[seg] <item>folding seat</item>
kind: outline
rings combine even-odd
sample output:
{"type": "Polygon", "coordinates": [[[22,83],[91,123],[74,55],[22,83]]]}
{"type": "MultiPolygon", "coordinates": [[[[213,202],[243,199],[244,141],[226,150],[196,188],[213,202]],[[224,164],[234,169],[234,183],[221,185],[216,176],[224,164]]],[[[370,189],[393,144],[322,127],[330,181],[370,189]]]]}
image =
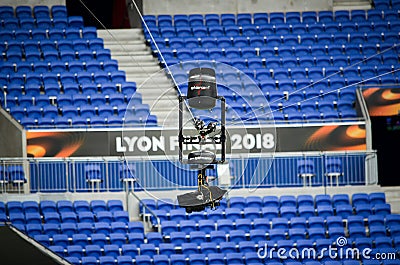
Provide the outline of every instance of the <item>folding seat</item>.
{"type": "Polygon", "coordinates": [[[283,206],[292,206],[296,207],[297,205],[297,201],[295,196],[291,195],[282,195],[279,200],[280,200],[280,204],[281,208],[283,206]]]}
{"type": "Polygon", "coordinates": [[[359,227],[349,227],[348,232],[349,230],[349,237],[352,238],[366,237],[366,235],[365,228],[363,227],[357,226],[359,227]]]}
{"type": "Polygon", "coordinates": [[[9,18],[14,16],[14,11],[13,7],[9,6],[1,6],[0,11],[0,16],[2,19],[5,18],[9,18]]]}
{"type": "MultiPolygon", "coordinates": [[[[27,222],[26,226],[26,230],[27,234],[31,237],[42,234],[42,225],[39,223],[31,223],[27,222]]],[[[6,219],[5,219],[1,221],[6,221],[6,219]]]]}
{"type": "Polygon", "coordinates": [[[188,37],[193,36],[191,29],[191,28],[183,26],[179,27],[177,27],[176,30],[176,35],[179,37],[184,37],[184,38],[188,37]]]}
{"type": "Polygon", "coordinates": [[[234,229],[234,225],[233,220],[229,219],[221,219],[217,221],[217,230],[221,231],[228,232],[234,229]]]}
{"type": "MultiPolygon", "coordinates": [[[[186,233],[184,232],[176,232],[177,230],[169,233],[169,239],[171,243],[175,246],[179,246],[187,242],[186,237],[186,233]]],[[[168,234],[168,231],[163,231],[164,236],[165,235],[168,234]]]]}
{"type": "Polygon", "coordinates": [[[94,27],[84,27],[80,30],[82,30],[82,38],[87,39],[96,39],[97,37],[97,29],[94,27]]]}
{"type": "MultiPolygon", "coordinates": [[[[94,58],[95,53],[93,51],[85,49],[81,49],[83,50],[78,50],[76,53],[78,58],[82,61],[86,61],[93,60],[94,58]]],[[[77,49],[76,47],[75,49],[77,49]]]]}
{"type": "Polygon", "coordinates": [[[379,249],[392,248],[392,239],[391,237],[383,236],[378,236],[380,237],[375,237],[375,248],[379,249]]]}
{"type": "Polygon", "coordinates": [[[110,240],[110,244],[116,245],[120,247],[124,244],[126,243],[126,238],[125,233],[110,233],[109,236],[110,240]]]}
{"type": "Polygon", "coordinates": [[[301,19],[300,12],[286,12],[285,21],[286,23],[291,24],[297,24],[301,23],[301,19]]]}
{"type": "Polygon", "coordinates": [[[106,61],[111,60],[111,53],[109,49],[98,49],[100,50],[96,50],[95,54],[95,58],[98,60],[102,61],[106,61]]]}
{"type": "Polygon", "coordinates": [[[144,234],[141,232],[131,232],[127,234],[128,242],[131,244],[137,245],[137,246],[143,243],[144,241],[144,234]]]}
{"type": "Polygon", "coordinates": [[[60,224],[60,231],[62,234],[66,234],[69,237],[71,237],[78,232],[76,223],[68,222],[66,223],[64,222],[60,224]]]}
{"type": "Polygon", "coordinates": [[[93,38],[95,39],[90,39],[89,43],[88,41],[89,47],[92,50],[97,50],[95,51],[99,50],[104,49],[104,43],[103,39],[99,38],[93,38]]]}
{"type": "Polygon", "coordinates": [[[241,219],[236,219],[235,224],[235,228],[238,230],[242,230],[248,233],[252,228],[251,221],[253,220],[249,219],[243,219],[239,218],[241,219]]]}
{"type": "Polygon", "coordinates": [[[279,45],[283,44],[283,36],[273,35],[267,35],[266,38],[266,43],[271,46],[279,46],[279,45]]]}
{"type": "Polygon", "coordinates": [[[118,255],[116,256],[112,256],[109,255],[105,256],[99,257],[99,264],[102,265],[115,265],[115,259],[116,259],[118,255]]]}
{"type": "Polygon", "coordinates": [[[229,234],[229,241],[234,243],[237,244],[241,241],[246,241],[246,235],[245,231],[241,230],[232,230],[229,234]]]}
{"type": "Polygon", "coordinates": [[[69,235],[63,234],[54,234],[52,238],[53,240],[53,245],[57,245],[61,246],[65,248],[69,245],[68,236],[69,235]]]}
{"type": "Polygon", "coordinates": [[[5,19],[3,23],[4,23],[4,28],[7,29],[11,30],[15,30],[19,28],[19,22],[18,24],[19,20],[17,18],[11,17],[7,17],[9,18],[5,19]]]}
{"type": "Polygon", "coordinates": [[[378,44],[382,42],[383,40],[384,33],[383,35],[383,33],[375,32],[368,32],[370,33],[366,34],[366,38],[368,43],[374,44],[378,44]]]}
{"type": "Polygon", "coordinates": [[[280,229],[276,228],[274,229],[270,229],[268,235],[269,235],[269,239],[275,241],[281,240],[285,240],[286,238],[286,233],[285,229],[280,229]]]}
{"type": "Polygon", "coordinates": [[[268,207],[264,207],[260,210],[262,210],[262,214],[264,218],[266,218],[271,219],[279,216],[279,209],[277,207],[267,206],[268,207]]]}
{"type": "Polygon", "coordinates": [[[147,242],[148,243],[151,245],[153,245],[157,246],[164,241],[163,240],[163,239],[161,234],[156,232],[150,232],[146,234],[147,242]]]}
{"type": "Polygon", "coordinates": [[[302,228],[290,228],[288,234],[290,239],[292,240],[296,240],[305,239],[306,237],[306,229],[302,228]]]}
{"type": "Polygon", "coordinates": [[[111,231],[110,222],[100,222],[102,221],[94,223],[94,229],[95,233],[99,234],[103,234],[107,236],[109,235],[111,231]]]}
{"type": "MultiPolygon", "coordinates": [[[[83,65],[85,65],[86,71],[92,73],[102,70],[101,68],[101,64],[96,60],[89,60],[82,64],[81,62],[69,62],[69,68],[70,72],[79,72],[83,70],[81,67],[83,67],[83,65]]],[[[106,72],[113,71],[118,69],[118,67],[117,63],[113,66],[115,67],[112,66],[113,60],[109,61],[111,62],[105,62],[104,61],[103,66],[110,67],[112,68],[107,68],[106,72]]]]}
{"type": "Polygon", "coordinates": [[[369,204],[369,198],[368,194],[364,193],[354,193],[352,196],[352,205],[355,206],[359,205],[360,204],[369,204]]]}
{"type": "Polygon", "coordinates": [[[50,212],[57,212],[57,207],[56,202],[48,200],[44,200],[39,203],[41,213],[44,214],[50,212]]]}
{"type": "Polygon", "coordinates": [[[302,12],[302,22],[305,23],[309,24],[316,23],[317,21],[317,13],[313,11],[305,11],[307,12],[302,12]]]}
{"type": "Polygon", "coordinates": [[[35,241],[39,242],[42,245],[46,247],[49,247],[50,245],[50,239],[48,235],[46,234],[42,234],[40,235],[36,235],[33,237],[35,241]]]}
{"type": "Polygon", "coordinates": [[[362,22],[366,20],[366,11],[364,10],[352,10],[350,11],[351,17],[351,21],[356,22],[362,22]]]}
{"type": "Polygon", "coordinates": [[[199,231],[203,231],[208,234],[212,231],[216,230],[215,229],[215,224],[213,220],[199,220],[198,223],[199,231]]]}
{"type": "Polygon", "coordinates": [[[260,217],[260,207],[247,207],[243,209],[244,213],[244,216],[245,218],[253,220],[260,217]]]}
{"type": "Polygon", "coordinates": [[[189,239],[190,237],[190,242],[199,245],[207,241],[206,237],[206,233],[202,231],[191,231],[190,234],[189,239]]]}
{"type": "MultiPolygon", "coordinates": [[[[386,237],[387,233],[385,226],[380,226],[372,225],[374,226],[369,226],[369,236],[372,238],[376,238],[376,240],[381,237],[386,237]]],[[[390,247],[392,246],[387,246],[390,247]]]]}
{"type": "Polygon", "coordinates": [[[60,215],[56,212],[44,212],[43,215],[44,215],[44,219],[45,223],[49,223],[58,224],[60,223],[60,215]]]}
{"type": "Polygon", "coordinates": [[[251,252],[255,253],[256,251],[256,247],[255,242],[251,241],[242,241],[238,243],[239,248],[239,252],[243,254],[251,252]]]}
{"type": "Polygon", "coordinates": [[[391,214],[391,208],[390,204],[384,203],[386,204],[378,204],[374,206],[373,207],[374,213],[375,215],[386,216],[391,214]]]}
{"type": "Polygon", "coordinates": [[[211,231],[210,234],[210,242],[215,242],[216,244],[220,244],[222,242],[226,242],[226,233],[223,231],[211,231]]]}
{"type": "Polygon", "coordinates": [[[359,205],[355,206],[355,211],[356,215],[359,215],[364,217],[365,218],[372,214],[372,207],[368,204],[357,204],[359,205]]]}
{"type": "Polygon", "coordinates": [[[270,24],[284,23],[285,21],[285,14],[282,12],[272,12],[269,14],[270,22],[269,20],[270,24]]]}
{"type": "Polygon", "coordinates": [[[236,25],[236,16],[233,14],[221,14],[221,25],[223,26],[227,26],[236,25]]]}
{"type": "Polygon", "coordinates": [[[341,236],[345,236],[345,232],[343,227],[331,227],[333,228],[328,228],[328,233],[329,237],[333,239],[341,236]]]}
{"type": "Polygon", "coordinates": [[[67,9],[65,5],[53,5],[51,8],[51,15],[53,18],[60,17],[66,17],[67,15],[67,9]]]}
{"type": "MultiPolygon", "coordinates": [[[[298,58],[293,57],[293,56],[286,55],[282,57],[282,66],[285,68],[293,68],[298,66],[298,58]]],[[[286,78],[288,77],[287,75],[286,78]]]]}
{"type": "Polygon", "coordinates": [[[225,26],[224,29],[225,35],[229,37],[235,37],[235,38],[240,36],[239,27],[235,25],[231,25],[229,26],[225,26]]]}
{"type": "MultiPolygon", "coordinates": [[[[78,219],[80,223],[94,223],[94,214],[92,212],[88,211],[84,211],[80,209],[78,210],[76,205],[74,205],[75,211],[78,215],[78,219]]],[[[75,203],[77,202],[76,200],[75,203]]]]}
{"type": "Polygon", "coordinates": [[[26,215],[21,212],[9,212],[9,217],[10,221],[13,225],[17,225],[20,224],[25,225],[26,223],[25,216],[26,215]]]}
{"type": "Polygon", "coordinates": [[[372,238],[360,237],[359,238],[355,238],[354,242],[356,247],[360,250],[362,251],[363,250],[366,248],[372,248],[373,239],[372,238]]]}
{"type": "Polygon", "coordinates": [[[266,13],[254,13],[253,16],[253,20],[255,25],[269,24],[267,23],[269,23],[268,14],[266,13]]]}
{"type": "Polygon", "coordinates": [[[333,210],[332,206],[327,206],[323,205],[321,206],[317,206],[317,210],[318,216],[326,217],[329,216],[333,215],[333,210]]]}
{"type": "MultiPolygon", "coordinates": [[[[123,256],[118,256],[117,259],[117,264],[120,265],[131,265],[132,263],[132,261],[133,257],[129,255],[128,256],[126,255],[121,255],[123,256]]],[[[144,259],[149,259],[151,258],[146,255],[143,255],[143,257],[139,258],[140,262],[144,262],[144,259]]],[[[147,263],[142,263],[145,264],[147,263]]]]}
{"type": "Polygon", "coordinates": [[[307,205],[303,205],[298,207],[299,216],[303,217],[308,218],[315,215],[315,211],[314,206],[307,205]]]}
{"type": "Polygon", "coordinates": [[[384,42],[387,43],[397,43],[399,40],[399,34],[395,32],[386,32],[382,34],[383,36],[384,42]]]}
{"type": "Polygon", "coordinates": [[[281,35],[285,35],[285,36],[290,33],[290,28],[289,24],[283,23],[278,23],[274,25],[274,29],[275,33],[281,35]]]}
{"type": "Polygon", "coordinates": [[[325,229],[320,227],[316,228],[309,228],[308,231],[308,235],[309,239],[315,240],[318,239],[324,239],[325,237],[325,229]]]}
{"type": "Polygon", "coordinates": [[[77,217],[75,213],[71,211],[72,212],[61,212],[60,214],[61,218],[61,222],[64,223],[77,223],[77,217]]]}

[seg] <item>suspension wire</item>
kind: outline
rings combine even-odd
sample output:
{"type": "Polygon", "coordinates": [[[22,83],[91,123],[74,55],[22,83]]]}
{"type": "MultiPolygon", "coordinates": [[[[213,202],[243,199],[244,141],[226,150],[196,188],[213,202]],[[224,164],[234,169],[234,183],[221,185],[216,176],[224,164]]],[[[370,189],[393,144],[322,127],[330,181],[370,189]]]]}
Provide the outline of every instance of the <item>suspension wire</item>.
{"type": "MultiPolygon", "coordinates": [[[[348,66],[344,68],[342,68],[342,71],[344,71],[358,65],[363,63],[375,57],[391,50],[395,48],[400,45],[395,43],[390,47],[387,48],[381,52],[372,55],[360,61],[348,66]]],[[[375,76],[359,82],[339,88],[334,90],[330,90],[327,92],[317,96],[312,97],[311,99],[321,97],[327,94],[332,92],[339,91],[342,89],[352,86],[360,84],[363,82],[374,79],[387,74],[396,72],[397,70],[393,71],[391,71],[378,76],[375,76]]],[[[290,93],[287,94],[288,97],[293,94],[306,89],[312,86],[332,77],[333,76],[340,74],[341,70],[338,71],[334,73],[333,73],[328,76],[324,77],[309,85],[307,85],[299,89],[295,90],[290,93]]],[[[277,99],[271,102],[267,102],[270,104],[281,101],[281,100],[285,99],[285,96],[282,97],[277,99]]],[[[285,106],[285,108],[303,102],[307,100],[305,100],[285,106]]],[[[264,109],[264,107],[260,107],[253,110],[252,113],[256,111],[264,109]]],[[[242,121],[247,121],[252,119],[253,118],[249,118],[245,120],[242,121]]],[[[235,125],[238,122],[234,122],[235,125]]],[[[274,112],[276,111],[270,111],[272,112],[270,113],[274,112]]],[[[284,109],[283,107],[282,110],[284,109]]],[[[259,115],[262,116],[264,115],[259,115]]],[[[231,122],[230,125],[232,124],[231,122]]]]}
{"type": "MultiPolygon", "coordinates": [[[[397,46],[397,44],[394,44],[394,45],[386,49],[381,52],[374,54],[360,61],[348,66],[344,68],[342,68],[342,71],[352,68],[369,60],[390,50],[391,50],[397,46]]],[[[319,83],[336,75],[340,74],[341,70],[338,71],[329,75],[318,80],[312,84],[308,85],[304,87],[293,91],[294,92],[288,93],[288,96],[297,92],[307,89],[307,88],[319,83]]],[[[284,97],[281,98],[276,100],[270,103],[272,103],[284,99],[284,97]]]]}
{"type": "MultiPolygon", "coordinates": [[[[149,74],[142,66],[129,52],[125,47],[114,35],[101,21],[83,1],[79,0],[82,5],[101,26],[122,49],[126,54],[143,72],[149,79],[157,73],[149,74]]],[[[132,3],[139,15],[143,24],[146,28],[149,33],[150,38],[154,43],[158,53],[160,55],[168,73],[171,77],[175,87],[178,89],[179,95],[182,95],[181,91],[177,83],[172,74],[168,65],[165,60],[163,55],[155,41],[153,35],[150,31],[148,26],[141,13],[137,5],[134,0],[131,0],[132,3]]],[[[168,91],[163,91],[162,96],[166,96],[169,101],[173,102],[177,99],[172,99],[166,92],[168,91]]],[[[185,101],[188,110],[192,118],[194,117],[189,107],[185,101]]],[[[164,90],[158,85],[156,86],[161,90],[164,90]]],[[[141,86],[145,81],[140,84],[141,86]]]]}
{"type": "MultiPolygon", "coordinates": [[[[373,80],[380,77],[390,74],[400,71],[400,68],[394,70],[386,72],[382,74],[374,76],[358,82],[356,83],[341,87],[337,89],[331,90],[327,92],[320,95],[316,96],[297,102],[282,107],[282,110],[291,106],[295,106],[299,103],[318,98],[323,96],[332,92],[339,91],[346,88],[359,85],[366,81],[373,80]]],[[[250,120],[254,118],[255,117],[251,117],[246,119],[241,119],[240,121],[229,123],[229,125],[233,125],[242,123],[250,120]]],[[[259,117],[268,116],[273,113],[277,111],[281,111],[279,109],[275,110],[270,110],[270,111],[266,113],[256,116],[259,117]]],[[[263,106],[252,111],[250,114],[255,112],[255,111],[263,109],[263,106]]],[[[246,115],[243,116],[247,116],[247,113],[246,115]]]]}
{"type": "MultiPolygon", "coordinates": [[[[150,36],[152,42],[153,42],[158,54],[162,60],[162,62],[164,65],[176,88],[178,90],[179,96],[183,95],[181,90],[173,75],[171,70],[162,53],[156,41],[155,41],[154,37],[149,28],[144,18],[139,9],[138,5],[136,4],[135,0],[130,0],[133,5],[134,5],[137,12],[140,17],[142,22],[150,36]]],[[[186,101],[184,101],[185,104],[187,109],[190,114],[191,118],[191,120],[194,124],[194,115],[191,110],[186,101]]]]}
{"type": "MultiPolygon", "coordinates": [[[[145,20],[143,16],[140,11],[138,6],[134,0],[130,0],[137,12],[144,26],[149,34],[149,36],[155,47],[165,67],[175,86],[178,91],[179,95],[182,95],[182,92],[172,73],[170,68],[166,61],[145,20]]],[[[310,87],[334,76],[340,74],[341,71],[344,71],[360,64],[386,52],[393,49],[399,45],[395,43],[392,47],[387,48],[383,51],[372,55],[360,61],[346,67],[336,72],[324,77],[309,85],[307,85],[299,89],[292,91],[286,95],[289,96],[300,91],[302,91],[310,87]]],[[[122,48],[133,61],[142,69],[144,73],[151,77],[152,75],[148,74],[135,58],[134,59],[125,48],[111,32],[81,0],[79,0],[82,5],[86,8],[95,19],[122,48]]],[[[363,80],[359,82],[336,89],[335,90],[331,90],[323,94],[282,107],[282,109],[289,107],[308,100],[318,98],[327,94],[335,91],[339,91],[342,89],[358,85],[366,81],[372,80],[388,74],[396,72],[400,70],[400,68],[392,71],[363,80]]],[[[194,119],[194,115],[186,101],[185,100],[185,104],[191,116],[191,121],[195,120],[194,119]]],[[[229,125],[233,125],[253,119],[253,117],[247,119],[236,122],[229,123],[229,125]]],[[[260,115],[257,117],[261,117],[280,110],[274,110],[260,115]]],[[[268,103],[274,103],[283,99],[286,97],[282,97],[268,103]]],[[[255,111],[264,109],[264,107],[260,107],[252,111],[254,113],[255,111]]],[[[171,101],[173,100],[167,94],[167,98],[171,101]]]]}

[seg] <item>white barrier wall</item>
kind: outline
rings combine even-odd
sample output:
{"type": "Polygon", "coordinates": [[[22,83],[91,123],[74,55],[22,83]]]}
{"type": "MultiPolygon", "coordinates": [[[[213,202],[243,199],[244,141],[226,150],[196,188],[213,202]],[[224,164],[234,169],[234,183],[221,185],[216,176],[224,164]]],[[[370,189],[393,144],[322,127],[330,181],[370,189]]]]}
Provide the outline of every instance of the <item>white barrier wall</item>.
{"type": "Polygon", "coordinates": [[[0,5],[11,6],[15,7],[21,5],[30,6],[43,5],[47,6],[60,5],[66,5],[66,0],[1,0],[1,1],[0,5]]]}
{"type": "Polygon", "coordinates": [[[288,11],[307,11],[332,10],[333,4],[333,0],[282,0],[278,1],[274,0],[204,0],[200,1],[196,0],[143,0],[143,13],[156,15],[161,14],[183,14],[198,13],[202,14],[211,13],[246,13],[288,11]]]}

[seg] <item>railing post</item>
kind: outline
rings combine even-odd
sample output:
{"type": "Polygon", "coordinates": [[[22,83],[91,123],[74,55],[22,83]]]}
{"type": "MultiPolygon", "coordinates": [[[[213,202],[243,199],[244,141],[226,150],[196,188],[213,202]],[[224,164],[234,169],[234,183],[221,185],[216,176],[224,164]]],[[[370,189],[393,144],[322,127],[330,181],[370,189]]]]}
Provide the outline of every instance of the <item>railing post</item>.
{"type": "Polygon", "coordinates": [[[106,182],[106,191],[110,191],[109,188],[109,173],[108,168],[109,170],[108,160],[104,158],[103,157],[104,164],[105,162],[105,166],[106,182]]]}
{"type": "Polygon", "coordinates": [[[66,190],[68,193],[69,189],[69,184],[70,186],[69,179],[69,166],[67,161],[64,157],[63,161],[65,168],[65,176],[66,190]]]}

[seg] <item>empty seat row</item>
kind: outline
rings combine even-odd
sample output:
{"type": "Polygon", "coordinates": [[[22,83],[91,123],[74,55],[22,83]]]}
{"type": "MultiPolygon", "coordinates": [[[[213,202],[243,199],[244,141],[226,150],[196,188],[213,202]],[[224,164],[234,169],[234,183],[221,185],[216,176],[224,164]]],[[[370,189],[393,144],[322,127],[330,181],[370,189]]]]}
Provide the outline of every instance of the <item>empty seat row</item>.
{"type": "MultiPolygon", "coordinates": [[[[44,108],[33,106],[25,108],[17,106],[10,108],[10,113],[18,120],[28,117],[32,119],[39,119],[43,117],[52,118],[56,118],[60,116],[72,119],[79,117],[93,121],[92,119],[97,116],[105,118],[111,117],[116,114],[119,118],[125,117],[126,119],[133,118],[145,118],[150,115],[150,110],[147,104],[136,105],[135,108],[126,109],[124,102],[121,107],[116,106],[104,105],[96,106],[98,105],[64,105],[58,109],[53,106],[44,108]]],[[[100,100],[97,102],[101,102],[100,100]]]]}
{"type": "Polygon", "coordinates": [[[50,72],[39,74],[41,73],[11,73],[2,77],[0,81],[4,86],[11,85],[31,85],[52,84],[60,84],[63,86],[74,84],[86,84],[91,83],[98,84],[98,86],[103,87],[112,86],[116,87],[117,84],[126,83],[126,76],[124,71],[118,70],[110,72],[102,71],[97,71],[93,73],[85,72],[84,71],[76,73],[67,72],[57,73],[50,72]]]}
{"type": "Polygon", "coordinates": [[[232,39],[218,38],[207,38],[196,39],[198,38],[172,38],[167,41],[163,39],[159,40],[157,39],[158,48],[163,52],[165,48],[170,48],[177,51],[182,48],[195,49],[199,52],[207,52],[207,49],[216,48],[228,48],[235,47],[242,52],[242,56],[247,58],[250,57],[266,55],[271,56],[300,55],[333,55],[338,54],[357,55],[361,54],[368,55],[373,55],[379,52],[388,52],[397,53],[397,47],[393,44],[371,44],[365,43],[361,44],[357,43],[343,44],[314,44],[310,45],[284,44],[267,46],[264,37],[236,38],[232,39]]]}
{"type": "Polygon", "coordinates": [[[31,53],[40,51],[42,53],[50,51],[74,50],[76,52],[88,50],[88,49],[93,51],[100,50],[104,48],[104,43],[103,39],[99,38],[94,38],[88,39],[86,38],[70,40],[66,39],[56,40],[50,40],[44,39],[41,35],[40,40],[34,39],[29,39],[17,40],[7,39],[1,42],[0,41],[0,46],[3,52],[9,50],[18,51],[22,51],[26,53],[31,53]]]}
{"type": "Polygon", "coordinates": [[[73,201],[64,200],[56,201],[51,201],[48,200],[39,202],[33,201],[10,201],[6,203],[0,202],[0,213],[39,213],[43,214],[49,212],[56,212],[60,213],[65,212],[91,212],[95,213],[101,211],[108,211],[112,212],[117,211],[123,211],[123,203],[119,200],[113,200],[105,201],[101,200],[85,201],[81,200],[73,201]]]}
{"type": "Polygon", "coordinates": [[[43,5],[36,5],[32,7],[25,5],[19,5],[15,7],[9,6],[0,6],[0,18],[3,19],[15,17],[21,18],[24,17],[32,17],[32,14],[35,18],[44,17],[67,17],[67,9],[65,5],[54,5],[50,7],[43,5]]]}
{"type": "Polygon", "coordinates": [[[41,128],[49,129],[56,128],[62,129],[79,128],[97,128],[106,127],[110,128],[126,126],[144,127],[145,126],[157,126],[157,117],[154,115],[149,115],[146,117],[132,117],[128,119],[118,116],[94,116],[90,118],[78,117],[73,118],[60,116],[55,118],[49,118],[45,117],[38,119],[31,118],[27,117],[23,117],[17,121],[26,128],[32,129],[41,128]]]}
{"type": "Polygon", "coordinates": [[[31,62],[27,62],[23,61],[19,62],[3,62],[0,66],[0,72],[4,74],[9,74],[16,73],[26,74],[34,72],[39,76],[44,73],[50,72],[61,73],[67,71],[74,73],[85,71],[91,73],[99,71],[104,71],[108,73],[118,70],[118,64],[116,60],[106,60],[102,61],[94,60],[88,60],[84,61],[78,60],[64,62],[62,61],[43,62],[41,61],[31,62]]]}
{"type": "Polygon", "coordinates": [[[60,28],[53,28],[47,29],[43,28],[21,29],[5,29],[0,32],[0,41],[7,44],[11,41],[21,42],[32,41],[43,41],[47,40],[58,41],[68,41],[93,40],[97,40],[97,29],[94,27],[86,27],[78,28],[72,27],[68,27],[64,29],[60,28]]]}
{"type": "MultiPolygon", "coordinates": [[[[360,32],[337,32],[307,33],[294,34],[289,33],[285,34],[272,34],[268,32],[264,33],[259,33],[260,36],[252,36],[254,37],[242,36],[239,33],[230,35],[223,31],[223,28],[211,28],[204,34],[196,34],[186,36],[191,37],[192,36],[206,40],[212,44],[212,40],[216,38],[220,39],[220,42],[224,41],[226,44],[242,46],[248,43],[248,38],[258,41],[264,39],[265,45],[274,45],[289,44],[294,45],[301,44],[305,45],[316,44],[329,44],[338,43],[342,44],[351,43],[378,43],[382,42],[395,43],[399,40],[397,29],[384,32],[380,31],[360,32]]],[[[172,38],[178,36],[172,29],[167,32],[165,28],[164,32],[159,34],[155,33],[155,37],[172,38]]],[[[161,42],[166,40],[158,38],[161,42]]]]}
{"type": "MultiPolygon", "coordinates": [[[[27,182],[26,178],[25,177],[25,172],[23,166],[19,165],[10,165],[6,166],[0,166],[0,185],[3,187],[8,184],[11,183],[15,185],[19,185],[27,182]]],[[[5,206],[0,201],[0,214],[4,213],[5,215],[5,206]]]]}
{"type": "Polygon", "coordinates": [[[147,40],[151,41],[152,37],[172,38],[176,37],[180,37],[184,38],[193,37],[201,38],[209,36],[216,37],[220,37],[224,36],[231,37],[245,37],[279,35],[285,37],[292,34],[299,35],[299,39],[303,34],[316,34],[329,33],[333,34],[340,33],[347,33],[351,34],[358,33],[366,33],[373,32],[385,34],[398,31],[400,24],[397,20],[389,22],[364,22],[354,23],[350,22],[336,23],[335,22],[318,24],[287,24],[261,25],[257,26],[253,25],[241,26],[243,27],[233,26],[193,27],[175,27],[162,28],[153,27],[146,29],[144,33],[147,40]]]}
{"type": "Polygon", "coordinates": [[[175,54],[171,51],[163,52],[163,58],[171,65],[170,63],[177,59],[176,63],[182,62],[184,66],[187,63],[191,65],[197,64],[197,60],[213,60],[230,65],[240,70],[249,69],[255,70],[264,68],[268,69],[275,68],[318,67],[322,70],[322,67],[336,67],[336,69],[341,69],[338,67],[347,68],[356,72],[359,67],[368,66],[377,66],[378,70],[382,72],[389,67],[393,70],[396,69],[399,59],[397,55],[388,53],[383,55],[375,55],[371,56],[365,55],[346,55],[340,54],[329,56],[331,55],[324,55],[282,56],[278,56],[262,54],[261,56],[241,57],[240,50],[236,49],[218,49],[200,50],[198,52],[185,49],[175,54]],[[383,65],[382,71],[380,65],[383,65]]]}
{"type": "Polygon", "coordinates": [[[340,22],[351,21],[356,22],[368,20],[373,21],[377,21],[385,19],[389,20],[398,18],[397,10],[389,10],[388,8],[384,10],[376,10],[372,9],[368,10],[338,10],[334,12],[330,11],[321,11],[317,12],[313,11],[297,12],[287,12],[257,13],[253,14],[240,13],[236,15],[234,14],[209,14],[203,15],[199,14],[183,15],[158,15],[157,17],[153,15],[148,15],[144,16],[144,20],[148,26],[170,27],[173,26],[200,26],[204,25],[209,26],[224,25],[222,26],[239,25],[249,25],[254,24],[258,25],[262,24],[287,23],[306,23],[329,22],[340,22]]]}
{"type": "Polygon", "coordinates": [[[73,212],[65,212],[61,213],[55,212],[47,212],[43,213],[43,217],[38,213],[26,213],[28,214],[20,213],[10,213],[9,216],[11,223],[16,224],[23,224],[32,223],[41,224],[42,222],[47,223],[59,224],[62,223],[90,223],[107,221],[112,222],[120,222],[129,223],[129,217],[127,211],[102,212],[98,212],[100,213],[99,217],[91,212],[90,211],[77,213],[73,212]]]}
{"type": "MultiPolygon", "coordinates": [[[[335,208],[325,205],[316,207],[316,209],[311,206],[304,206],[298,209],[293,206],[284,206],[279,209],[276,207],[264,207],[260,209],[251,207],[244,208],[244,212],[237,208],[226,208],[225,211],[219,210],[208,214],[207,217],[203,216],[203,219],[207,218],[212,220],[221,219],[231,219],[233,220],[241,218],[248,218],[252,219],[261,217],[271,219],[281,217],[288,219],[295,217],[305,217],[307,218],[313,216],[325,217],[330,216],[339,216],[343,218],[346,218],[350,216],[357,215],[366,218],[371,215],[387,216],[391,214],[391,208],[389,204],[378,204],[373,207],[368,204],[361,204],[353,207],[347,204],[345,205],[339,205],[335,208]]],[[[175,221],[186,220],[188,217],[183,213],[176,210],[171,210],[169,216],[165,210],[155,210],[158,216],[162,220],[168,220],[175,221]]],[[[153,223],[157,220],[153,219],[153,223]]],[[[202,216],[197,217],[201,218],[202,216]]]]}
{"type": "Polygon", "coordinates": [[[59,60],[64,62],[78,60],[84,61],[93,60],[103,61],[106,60],[111,60],[111,54],[109,49],[99,49],[97,50],[83,50],[76,52],[73,50],[62,50],[59,52],[56,50],[47,50],[43,52],[37,51],[30,51],[29,53],[25,53],[20,50],[9,50],[4,53],[4,60],[11,62],[19,62],[24,59],[30,62],[38,61],[51,62],[59,60]]]}
{"type": "MultiPolygon", "coordinates": [[[[258,207],[258,208],[271,206],[275,207],[286,206],[320,206],[324,205],[328,206],[348,205],[353,201],[354,205],[358,204],[358,198],[362,197],[362,204],[369,203],[374,204],[382,204],[386,203],[386,198],[384,192],[375,192],[370,194],[362,193],[355,193],[354,195],[342,194],[335,194],[331,196],[328,194],[321,194],[314,197],[310,195],[300,195],[296,197],[292,195],[272,196],[263,196],[265,197],[253,196],[243,197],[239,196],[231,197],[227,203],[226,199],[221,201],[221,207],[224,208],[228,207],[242,209],[246,207],[258,207]]],[[[169,199],[162,199],[158,200],[148,199],[143,199],[141,204],[145,204],[153,210],[170,210],[175,209],[175,205],[173,201],[169,199]]]]}
{"type": "Polygon", "coordinates": [[[22,230],[32,237],[36,235],[43,234],[48,235],[49,238],[51,238],[56,234],[64,234],[73,240],[75,237],[79,238],[83,238],[83,235],[87,237],[96,232],[96,228],[102,229],[108,232],[105,234],[116,233],[127,233],[144,234],[144,226],[142,222],[136,221],[125,222],[123,221],[113,221],[108,223],[108,227],[102,223],[101,224],[97,223],[97,228],[95,225],[96,223],[85,222],[79,223],[44,223],[40,224],[36,223],[30,223],[23,225],[24,227],[18,225],[22,224],[14,224],[17,226],[22,228],[22,230]],[[78,234],[80,236],[74,236],[74,234],[78,234]]]}

